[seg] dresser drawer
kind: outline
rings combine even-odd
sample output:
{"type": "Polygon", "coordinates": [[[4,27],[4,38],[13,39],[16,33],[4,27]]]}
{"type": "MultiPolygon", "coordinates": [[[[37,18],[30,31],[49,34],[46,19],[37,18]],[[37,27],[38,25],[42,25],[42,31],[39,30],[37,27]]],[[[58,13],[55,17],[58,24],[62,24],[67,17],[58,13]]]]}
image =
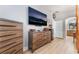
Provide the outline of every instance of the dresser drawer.
{"type": "Polygon", "coordinates": [[[15,54],[23,54],[23,49],[21,49],[15,54]]]}
{"type": "Polygon", "coordinates": [[[12,48],[8,50],[7,50],[1,53],[4,54],[13,54],[14,51],[15,53],[16,49],[12,48]]]}
{"type": "Polygon", "coordinates": [[[16,25],[18,23],[13,21],[3,19],[0,18],[0,25],[16,25]]]}
{"type": "Polygon", "coordinates": [[[2,41],[4,42],[0,42],[0,48],[3,47],[7,46],[13,43],[13,42],[17,43],[15,42],[22,42],[22,37],[18,37],[13,39],[2,41]]]}
{"type": "Polygon", "coordinates": [[[35,46],[35,43],[32,47],[32,51],[36,50],[39,46],[36,44],[35,46]]]}
{"type": "Polygon", "coordinates": [[[37,38],[42,37],[42,34],[40,33],[35,33],[34,35],[33,33],[33,38],[37,38]]]}
{"type": "Polygon", "coordinates": [[[2,53],[16,46],[17,45],[24,43],[22,42],[13,42],[13,43],[4,47],[1,47],[0,49],[0,53],[2,53]]]}
{"type": "Polygon", "coordinates": [[[40,36],[44,33],[41,32],[37,33],[39,32],[34,32],[32,33],[34,37],[36,36],[40,36]]]}
{"type": "Polygon", "coordinates": [[[0,38],[0,42],[3,41],[12,39],[18,37],[22,36],[22,33],[17,33],[12,35],[1,37],[0,38]]]}
{"type": "Polygon", "coordinates": [[[35,42],[41,39],[42,39],[42,35],[35,35],[37,36],[33,36],[33,42],[35,42]]]}
{"type": "Polygon", "coordinates": [[[49,31],[47,32],[46,32],[42,35],[47,36],[51,34],[51,32],[49,31]]]}
{"type": "Polygon", "coordinates": [[[7,21],[1,21],[0,19],[0,26],[6,26],[15,27],[20,25],[22,28],[22,23],[11,21],[5,20],[7,21]]]}
{"type": "Polygon", "coordinates": [[[23,32],[21,31],[0,31],[0,37],[5,36],[9,36],[15,34],[23,32]]]}
{"type": "Polygon", "coordinates": [[[3,47],[0,48],[0,53],[2,53],[10,49],[16,45],[14,41],[13,43],[7,46],[3,47]]]}
{"type": "Polygon", "coordinates": [[[5,26],[0,26],[0,31],[9,31],[18,30],[22,30],[22,27],[20,26],[13,27],[5,26]]]}
{"type": "Polygon", "coordinates": [[[0,18],[0,53],[3,54],[11,54],[22,53],[23,47],[23,26],[21,22],[12,21],[7,19],[0,18]]]}
{"type": "Polygon", "coordinates": [[[33,42],[32,40],[33,44],[35,42],[37,42],[42,40],[42,37],[38,38],[33,38],[33,42]]]}
{"type": "Polygon", "coordinates": [[[12,52],[15,54],[21,53],[22,55],[23,51],[23,44],[20,44],[14,47],[16,51],[12,52]]]}
{"type": "Polygon", "coordinates": [[[0,29],[1,31],[8,30],[22,30],[23,29],[22,26],[23,28],[22,23],[20,23],[9,21],[1,21],[0,19],[0,29]]]}
{"type": "Polygon", "coordinates": [[[20,44],[18,45],[6,50],[7,51],[2,52],[2,54],[16,54],[20,51],[22,53],[24,52],[19,50],[23,50],[22,46],[24,45],[20,44]]]}

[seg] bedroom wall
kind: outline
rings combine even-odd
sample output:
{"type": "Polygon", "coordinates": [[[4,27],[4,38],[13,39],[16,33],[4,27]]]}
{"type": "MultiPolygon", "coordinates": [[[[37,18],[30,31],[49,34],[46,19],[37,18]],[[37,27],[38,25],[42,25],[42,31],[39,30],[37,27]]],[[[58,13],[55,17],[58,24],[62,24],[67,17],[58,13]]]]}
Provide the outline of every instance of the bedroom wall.
{"type": "Polygon", "coordinates": [[[65,21],[67,18],[75,16],[75,5],[54,5],[51,7],[51,10],[52,8],[51,13],[55,13],[57,10],[58,12],[56,14],[56,18],[55,19],[54,18],[52,22],[54,25],[53,24],[54,32],[54,37],[58,37],[61,38],[65,37],[65,21]]]}
{"type": "MultiPolygon", "coordinates": [[[[44,6],[38,5],[40,6],[34,5],[30,5],[30,8],[31,7],[43,13],[47,14],[48,25],[51,21],[51,17],[49,16],[51,16],[50,11],[50,7],[48,6],[44,6]]],[[[29,29],[33,29],[39,30],[43,30],[44,27],[47,27],[45,26],[41,26],[29,25],[28,23],[28,19],[26,20],[27,24],[27,27],[28,29],[26,29],[27,33],[27,39],[29,39],[28,37],[28,33],[29,29]]],[[[27,6],[26,9],[26,13],[28,17],[28,8],[29,6],[27,6]]],[[[25,46],[28,46],[28,43],[27,45],[28,41],[28,40],[25,41],[25,46]]]]}
{"type": "Polygon", "coordinates": [[[64,30],[63,32],[64,28],[64,27],[63,23],[64,24],[63,20],[59,20],[61,21],[56,21],[55,32],[55,37],[62,38],[64,38],[64,30]]]}
{"type": "MultiPolygon", "coordinates": [[[[28,41],[29,37],[28,39],[28,33],[29,29],[33,29],[42,30],[44,26],[40,26],[39,28],[39,26],[29,25],[28,22],[28,6],[22,5],[3,5],[5,6],[0,6],[0,18],[4,18],[16,21],[22,22],[23,24],[23,31],[24,29],[23,33],[25,33],[23,35],[24,39],[23,37],[24,44],[24,48],[26,48],[27,50],[28,46],[28,41]]],[[[34,8],[40,11],[41,12],[45,13],[46,15],[47,13],[48,18],[47,16],[48,20],[48,23],[52,22],[49,20],[51,19],[50,14],[50,7],[48,6],[43,6],[39,5],[39,6],[34,5],[36,6],[32,5],[30,7],[34,8]]]]}

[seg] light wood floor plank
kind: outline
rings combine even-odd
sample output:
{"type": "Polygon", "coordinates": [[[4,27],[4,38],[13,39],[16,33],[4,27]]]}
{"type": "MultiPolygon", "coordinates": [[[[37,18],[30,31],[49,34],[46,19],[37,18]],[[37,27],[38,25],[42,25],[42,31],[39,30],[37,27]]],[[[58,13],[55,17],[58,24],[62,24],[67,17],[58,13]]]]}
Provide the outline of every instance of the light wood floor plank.
{"type": "MultiPolygon", "coordinates": [[[[71,37],[67,37],[67,40],[55,38],[54,40],[40,48],[36,50],[33,54],[76,54],[77,53],[75,47],[74,48],[73,38],[71,37]]],[[[26,51],[25,54],[32,54],[31,51],[26,51]]]]}

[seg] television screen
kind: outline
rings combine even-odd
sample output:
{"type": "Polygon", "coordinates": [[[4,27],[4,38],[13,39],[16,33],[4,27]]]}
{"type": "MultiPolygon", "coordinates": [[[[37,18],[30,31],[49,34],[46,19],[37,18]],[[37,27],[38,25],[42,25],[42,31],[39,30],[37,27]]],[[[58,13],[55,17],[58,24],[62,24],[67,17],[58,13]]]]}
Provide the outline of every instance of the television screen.
{"type": "Polygon", "coordinates": [[[46,26],[47,24],[47,15],[41,12],[34,9],[30,7],[28,9],[29,20],[29,24],[34,25],[42,26],[46,26]]]}

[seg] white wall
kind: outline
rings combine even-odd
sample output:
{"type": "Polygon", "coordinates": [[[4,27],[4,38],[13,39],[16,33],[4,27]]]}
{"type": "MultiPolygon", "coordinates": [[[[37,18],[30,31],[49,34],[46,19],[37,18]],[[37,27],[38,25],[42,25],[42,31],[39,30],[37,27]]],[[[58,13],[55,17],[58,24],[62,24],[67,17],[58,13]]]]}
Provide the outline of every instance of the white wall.
{"type": "Polygon", "coordinates": [[[57,13],[56,14],[56,19],[54,19],[58,21],[59,20],[63,20],[70,17],[74,17],[75,15],[75,5],[53,5],[52,7],[51,5],[52,11],[51,12],[55,13],[57,11],[59,12],[57,13]]]}
{"type": "Polygon", "coordinates": [[[53,27],[52,25],[53,31],[53,36],[56,37],[56,22],[53,18],[52,21],[52,23],[53,27]]]}
{"type": "MultiPolygon", "coordinates": [[[[37,29],[42,30],[43,28],[43,26],[39,27],[39,26],[28,25],[28,6],[23,6],[25,5],[20,6],[22,5],[16,5],[18,6],[15,5],[11,6],[13,5],[8,6],[7,4],[7,6],[3,5],[5,6],[0,6],[0,18],[4,18],[16,21],[22,22],[23,24],[23,28],[24,32],[23,30],[24,35],[23,33],[24,37],[23,39],[24,41],[24,47],[27,48],[28,48],[28,41],[29,37],[28,39],[28,33],[29,29],[37,29]]],[[[36,9],[48,15],[47,19],[48,18],[49,19],[48,22],[52,22],[50,20],[51,17],[50,16],[50,8],[47,6],[42,6],[38,5],[40,6],[36,6],[32,5],[34,6],[31,5],[31,7],[36,9]]]]}
{"type": "MultiPolygon", "coordinates": [[[[47,14],[47,19],[49,24],[51,21],[50,22],[51,19],[50,14],[51,16],[50,11],[50,7],[44,6],[38,5],[40,6],[35,5],[31,5],[29,6],[43,13],[47,14]]],[[[38,26],[32,25],[28,25],[28,18],[26,22],[27,22],[27,31],[26,29],[27,33],[28,36],[28,34],[29,29],[34,29],[39,30],[43,30],[44,26],[38,26]]],[[[27,15],[25,16],[28,16],[28,5],[26,8],[26,13],[27,15]]],[[[28,40],[25,41],[25,46],[29,45],[28,44],[28,40]]],[[[28,37],[26,38],[29,39],[28,37]]]]}
{"type": "Polygon", "coordinates": [[[25,6],[15,6],[17,5],[13,6],[10,6],[6,5],[8,6],[3,5],[5,6],[0,6],[0,18],[6,18],[12,20],[23,22],[25,21],[26,17],[26,11],[25,6]]]}
{"type": "Polygon", "coordinates": [[[75,16],[75,6],[73,5],[55,5],[51,6],[51,13],[55,13],[57,11],[59,12],[57,13],[56,14],[56,19],[52,19],[53,21],[52,20],[54,32],[54,37],[58,37],[61,38],[65,37],[65,21],[67,18],[75,16]]]}
{"type": "MultiPolygon", "coordinates": [[[[23,41],[25,41],[23,42],[27,41],[27,31],[26,33],[27,25],[26,27],[27,24],[26,19],[27,21],[26,12],[26,7],[28,6],[15,6],[17,5],[13,6],[10,6],[6,5],[8,6],[3,5],[5,6],[0,6],[0,18],[3,18],[11,20],[16,21],[22,22],[24,26],[23,27],[24,32],[23,30],[24,33],[23,35],[24,35],[23,41]]],[[[25,43],[24,42],[24,47],[25,47],[25,43]]]]}
{"type": "MultiPolygon", "coordinates": [[[[42,30],[43,29],[43,25],[42,27],[30,25],[28,25],[28,6],[20,5],[15,6],[17,5],[15,5],[11,6],[13,5],[9,6],[8,5],[6,6],[5,4],[4,6],[0,6],[0,18],[4,18],[16,21],[23,22],[24,27],[23,25],[24,35],[24,47],[28,48],[26,47],[28,47],[28,33],[29,29],[35,28],[33,29],[38,29],[42,30]]],[[[48,20],[48,24],[49,23],[55,22],[53,24],[54,27],[52,28],[55,28],[55,34],[54,32],[55,36],[58,36],[62,37],[62,35],[61,34],[63,29],[59,27],[63,27],[61,23],[64,21],[60,21],[56,23],[56,22],[51,20],[54,20],[52,18],[52,14],[54,11],[53,8],[54,6],[44,5],[31,5],[31,7],[36,9],[46,14],[47,14],[48,18],[47,16],[48,20]],[[60,24],[60,25],[59,26],[59,24],[60,24]],[[61,35],[59,35],[59,34],[60,34],[61,35]]],[[[57,7],[54,8],[54,9],[57,10],[61,9],[60,8],[59,6],[57,7]],[[59,9],[56,9],[55,8],[58,8],[59,7],[59,9]]],[[[65,17],[65,16],[66,15],[62,16],[65,17]]],[[[66,19],[61,19],[64,20],[66,19]]],[[[63,8],[62,7],[62,9],[63,9],[63,8]]],[[[67,12],[66,11],[66,13],[67,13],[67,12]]],[[[59,19],[60,19],[60,18],[59,17],[59,19]]]]}
{"type": "Polygon", "coordinates": [[[63,23],[64,24],[62,20],[58,21],[56,21],[55,24],[54,33],[54,37],[64,38],[62,37],[64,37],[63,33],[64,27],[63,23]]]}

